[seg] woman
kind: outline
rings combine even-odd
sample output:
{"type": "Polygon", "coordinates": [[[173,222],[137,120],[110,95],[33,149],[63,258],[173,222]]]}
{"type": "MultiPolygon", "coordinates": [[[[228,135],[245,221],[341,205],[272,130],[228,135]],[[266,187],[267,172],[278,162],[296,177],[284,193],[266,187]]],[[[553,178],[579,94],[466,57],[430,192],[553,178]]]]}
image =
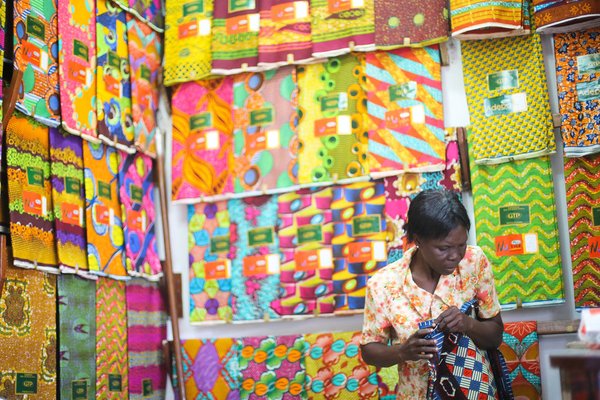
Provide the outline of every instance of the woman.
{"type": "Polygon", "coordinates": [[[399,375],[398,399],[426,399],[429,372],[428,361],[436,351],[435,342],[424,338],[432,329],[418,329],[419,322],[434,319],[437,326],[446,332],[464,333],[473,339],[478,348],[486,350],[497,348],[502,341],[503,325],[491,267],[481,248],[466,245],[470,223],[466,210],[455,194],[448,191],[429,190],[418,194],[410,204],[405,229],[408,241],[415,244],[401,259],[377,272],[368,282],[361,346],[363,360],[369,364],[381,367],[398,365],[399,375]],[[461,305],[474,298],[478,299],[479,310],[478,320],[460,312],[461,305]]]}

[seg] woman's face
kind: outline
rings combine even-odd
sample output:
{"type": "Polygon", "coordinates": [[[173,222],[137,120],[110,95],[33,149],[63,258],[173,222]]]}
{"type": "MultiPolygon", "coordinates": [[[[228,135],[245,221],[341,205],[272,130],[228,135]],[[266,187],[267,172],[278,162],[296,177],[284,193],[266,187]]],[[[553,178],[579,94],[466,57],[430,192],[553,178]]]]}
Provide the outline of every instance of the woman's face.
{"type": "Polygon", "coordinates": [[[462,226],[458,226],[448,233],[445,238],[437,239],[428,239],[424,240],[417,237],[416,240],[422,258],[428,267],[441,275],[447,275],[452,274],[465,255],[468,236],[467,230],[462,226]]]}

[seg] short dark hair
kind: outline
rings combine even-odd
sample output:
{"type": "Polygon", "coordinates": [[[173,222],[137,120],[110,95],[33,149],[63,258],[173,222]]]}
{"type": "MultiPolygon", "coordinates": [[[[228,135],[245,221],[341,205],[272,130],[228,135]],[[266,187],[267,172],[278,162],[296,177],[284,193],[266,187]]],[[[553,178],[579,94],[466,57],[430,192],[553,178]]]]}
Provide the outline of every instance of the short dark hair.
{"type": "Polygon", "coordinates": [[[407,215],[407,221],[404,227],[409,242],[413,242],[416,235],[425,240],[434,239],[438,239],[446,237],[451,231],[459,226],[463,226],[467,231],[470,229],[471,223],[466,210],[456,193],[446,190],[427,190],[420,193],[411,201],[407,215]]]}

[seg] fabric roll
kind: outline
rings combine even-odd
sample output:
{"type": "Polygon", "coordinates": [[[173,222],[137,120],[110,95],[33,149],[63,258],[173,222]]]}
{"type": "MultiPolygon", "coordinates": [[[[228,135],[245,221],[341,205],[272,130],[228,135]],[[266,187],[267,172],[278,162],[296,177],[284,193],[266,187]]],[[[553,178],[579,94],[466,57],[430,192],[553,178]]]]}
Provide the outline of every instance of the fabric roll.
{"type": "Polygon", "coordinates": [[[132,119],[130,71],[130,65],[128,53],[126,12],[114,5],[110,0],[97,0],[97,9],[96,25],[97,35],[97,69],[96,73],[97,97],[96,101],[98,122],[98,133],[100,138],[111,144],[118,144],[128,147],[133,145],[134,139],[134,132],[132,119]]]}
{"type": "Polygon", "coordinates": [[[363,182],[334,187],[331,207],[333,219],[334,231],[332,241],[333,259],[334,263],[333,288],[335,295],[335,313],[359,312],[364,308],[364,300],[367,280],[375,272],[386,265],[387,256],[386,245],[386,222],[384,213],[385,203],[385,190],[383,180],[363,182]]]}
{"type": "Polygon", "coordinates": [[[334,309],[333,282],[332,283],[333,268],[331,242],[333,235],[333,222],[331,209],[332,195],[332,188],[326,188],[286,193],[278,196],[278,215],[279,223],[278,227],[279,247],[282,257],[280,281],[280,298],[273,303],[273,308],[281,315],[299,315],[332,313],[334,309]]]}
{"type": "Polygon", "coordinates": [[[400,49],[388,52],[369,53],[366,57],[364,89],[367,97],[367,119],[369,159],[371,173],[400,170],[423,171],[443,170],[445,154],[441,75],[439,46],[435,45],[421,49],[400,49]]]}
{"type": "Polygon", "coordinates": [[[500,303],[504,309],[512,309],[522,304],[525,307],[562,303],[564,299],[562,276],[551,165],[548,156],[496,165],[477,165],[471,162],[471,170],[477,242],[485,253],[494,269],[495,282],[500,303]]]}
{"type": "Polygon", "coordinates": [[[515,398],[534,400],[542,399],[539,351],[539,346],[536,321],[518,321],[504,324],[503,341],[499,348],[505,359],[511,382],[512,388],[515,398]]]}
{"type": "Polygon", "coordinates": [[[600,3],[593,0],[578,0],[574,1],[560,0],[533,0],[533,15],[537,32],[544,33],[559,33],[577,31],[597,27],[600,22],[600,3]]]}
{"type": "Polygon", "coordinates": [[[600,254],[597,250],[597,245],[600,241],[600,189],[595,182],[600,178],[600,156],[589,156],[580,158],[568,159],[565,163],[565,180],[570,241],[575,304],[576,308],[600,307],[600,254]]]}
{"type": "Polygon", "coordinates": [[[202,79],[209,76],[211,72],[211,18],[213,11],[213,0],[208,0],[201,2],[190,2],[186,0],[166,0],[165,38],[164,84],[168,86],[175,84],[202,79]]]}
{"type": "Polygon", "coordinates": [[[188,206],[188,243],[190,270],[190,322],[217,321],[232,321],[231,262],[228,258],[231,244],[230,238],[230,220],[226,201],[211,203],[201,203],[188,206]]]}
{"type": "Polygon", "coordinates": [[[127,271],[133,275],[140,275],[151,278],[158,278],[162,273],[162,267],[157,253],[155,231],[155,214],[153,168],[152,159],[140,153],[129,155],[124,152],[119,152],[120,161],[119,174],[119,196],[121,203],[121,214],[123,218],[123,230],[125,246],[125,262],[127,271]]]}
{"type": "Polygon", "coordinates": [[[6,279],[0,300],[0,340],[2,347],[0,354],[0,397],[8,399],[31,398],[49,399],[57,397],[57,371],[56,367],[57,351],[56,316],[56,276],[42,272],[24,270],[8,266],[6,279]]]}
{"type": "Polygon", "coordinates": [[[182,341],[183,363],[183,384],[185,388],[186,398],[195,399],[213,399],[240,400],[239,385],[239,369],[238,365],[239,351],[239,341],[235,339],[225,338],[217,339],[194,339],[182,341]]]}
{"type": "Polygon", "coordinates": [[[414,0],[399,2],[392,0],[375,0],[375,44],[378,49],[389,49],[399,47],[419,47],[439,43],[447,40],[450,34],[449,13],[446,0],[438,0],[425,2],[414,0]]]}
{"type": "Polygon", "coordinates": [[[230,237],[231,245],[228,259],[232,260],[232,272],[233,316],[235,321],[252,320],[260,320],[264,318],[279,318],[278,314],[272,307],[272,302],[278,298],[280,279],[279,271],[280,267],[279,241],[276,234],[277,216],[277,196],[260,196],[248,198],[228,200],[228,207],[230,218],[230,237]]]}
{"type": "Polygon", "coordinates": [[[568,157],[577,157],[600,152],[600,100],[600,51],[600,29],[575,32],[554,35],[554,44],[557,80],[559,107],[561,118],[561,132],[564,145],[564,154],[568,157]]]}
{"type": "Polygon", "coordinates": [[[96,137],[97,119],[95,103],[96,91],[96,10],[95,3],[91,0],[58,0],[58,31],[62,46],[59,55],[59,68],[58,72],[60,92],[60,115],[62,122],[62,127],[70,133],[96,137]]]}
{"type": "Polygon", "coordinates": [[[211,44],[212,60],[212,74],[232,74],[255,69],[258,64],[258,35],[260,27],[260,16],[257,1],[244,1],[240,2],[228,1],[216,1],[214,7],[212,25],[212,40],[211,44]]]}
{"type": "Polygon", "coordinates": [[[161,33],[164,29],[164,2],[160,0],[153,0],[149,1],[145,0],[129,0],[129,10],[135,14],[139,18],[150,26],[154,30],[161,33]]]}
{"type": "Polygon", "coordinates": [[[360,85],[360,79],[364,76],[358,58],[354,55],[346,55],[330,59],[324,63],[298,67],[299,103],[300,118],[298,127],[299,139],[298,161],[299,165],[299,183],[304,184],[316,182],[334,181],[366,175],[369,171],[366,163],[368,135],[363,117],[365,109],[365,95],[360,85]]]}
{"type": "Polygon", "coordinates": [[[45,268],[50,271],[57,272],[57,257],[55,245],[55,239],[54,216],[52,202],[52,192],[50,178],[49,129],[28,117],[14,113],[10,120],[6,129],[6,146],[9,212],[11,240],[15,266],[28,268],[39,267],[45,268]]]}
{"type": "Polygon", "coordinates": [[[158,400],[165,398],[166,382],[166,364],[163,356],[162,343],[167,338],[166,329],[167,314],[164,302],[159,288],[158,283],[150,282],[140,278],[134,278],[126,282],[127,322],[127,340],[129,367],[129,399],[144,399],[148,398],[158,400]]]}
{"type": "Polygon", "coordinates": [[[234,101],[233,105],[234,119],[234,187],[236,193],[245,193],[250,191],[286,188],[296,184],[298,172],[297,153],[298,142],[297,135],[298,112],[297,107],[297,86],[295,68],[290,65],[276,70],[243,74],[238,76],[234,85],[234,101]]]}
{"type": "Polygon", "coordinates": [[[337,399],[354,400],[378,399],[378,382],[375,367],[366,364],[363,360],[359,349],[361,332],[345,332],[338,333],[308,334],[304,336],[305,341],[306,367],[306,389],[308,397],[315,400],[337,399]]]}
{"type": "Polygon", "coordinates": [[[159,77],[161,65],[162,47],[160,35],[155,32],[144,23],[128,14],[127,16],[128,42],[131,82],[132,114],[135,146],[141,151],[151,156],[156,157],[156,147],[155,138],[157,127],[156,117],[159,100],[159,77]]]}
{"type": "Polygon", "coordinates": [[[86,246],[86,232],[83,159],[82,139],[76,136],[68,135],[55,128],[50,128],[50,165],[53,209],[56,233],[56,244],[59,267],[71,272],[88,269],[86,246]]]}
{"type": "Polygon", "coordinates": [[[20,92],[15,107],[23,113],[50,127],[57,127],[60,123],[60,106],[58,76],[58,55],[59,51],[58,34],[58,21],[56,0],[43,0],[39,1],[25,0],[16,0],[13,7],[14,47],[14,68],[23,72],[23,77],[19,84],[20,92]]]}
{"type": "Polygon", "coordinates": [[[172,104],[173,137],[172,144],[172,200],[191,199],[233,192],[233,183],[231,173],[233,169],[233,121],[231,104],[233,103],[233,81],[231,77],[192,82],[178,86],[173,95],[172,104]]]}
{"type": "Polygon", "coordinates": [[[84,173],[85,181],[87,254],[89,270],[93,273],[110,276],[117,279],[126,277],[127,273],[125,269],[124,252],[124,241],[122,221],[121,206],[119,199],[118,183],[119,163],[117,150],[104,144],[85,142],[83,146],[84,173]]]}
{"type": "Polygon", "coordinates": [[[78,398],[91,400],[95,398],[96,370],[96,348],[95,344],[96,324],[96,285],[94,281],[82,279],[76,276],[62,275],[57,278],[58,294],[59,346],[59,389],[60,397],[67,399],[78,398]]]}
{"type": "Polygon", "coordinates": [[[375,51],[375,33],[376,29],[374,0],[355,0],[338,2],[325,0],[311,0],[310,5],[312,40],[313,44],[313,57],[327,57],[338,56],[353,51],[375,51]]]}
{"type": "Polygon", "coordinates": [[[520,0],[516,1],[504,0],[450,0],[450,9],[452,36],[465,40],[472,39],[486,39],[529,34],[532,30],[530,16],[530,0],[520,0]]]}
{"type": "Polygon", "coordinates": [[[304,63],[312,60],[312,43],[311,28],[310,5],[308,0],[263,0],[259,3],[260,13],[260,27],[258,41],[258,49],[259,67],[270,68],[292,63],[304,63]]]}
{"type": "Polygon", "coordinates": [[[271,399],[292,400],[306,397],[304,386],[306,375],[304,361],[305,342],[302,336],[267,336],[241,339],[239,360],[240,380],[240,397],[251,400],[267,398],[271,399]]]}
{"type": "Polygon", "coordinates": [[[125,282],[100,277],[97,282],[96,290],[96,398],[109,399],[113,400],[128,398],[129,392],[128,378],[127,315],[126,305],[125,282]]]}
{"type": "Polygon", "coordinates": [[[499,39],[488,41],[470,41],[462,43],[463,71],[471,121],[469,144],[472,149],[472,155],[476,163],[496,163],[505,162],[516,159],[537,157],[555,152],[554,134],[542,54],[541,40],[539,34],[530,36],[499,39]]]}

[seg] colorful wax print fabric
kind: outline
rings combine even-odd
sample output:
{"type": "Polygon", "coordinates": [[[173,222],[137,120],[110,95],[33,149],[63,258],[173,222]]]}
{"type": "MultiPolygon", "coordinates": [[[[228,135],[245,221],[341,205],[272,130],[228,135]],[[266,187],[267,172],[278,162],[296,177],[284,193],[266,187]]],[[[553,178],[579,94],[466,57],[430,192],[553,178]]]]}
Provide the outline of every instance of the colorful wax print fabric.
{"type": "Polygon", "coordinates": [[[233,192],[233,180],[231,174],[234,162],[233,153],[233,121],[231,104],[233,103],[233,79],[229,77],[199,81],[180,85],[173,94],[172,109],[173,138],[172,143],[172,200],[191,199],[233,192]]]}
{"type": "Polygon", "coordinates": [[[397,366],[393,365],[395,366],[390,367],[377,369],[377,378],[378,384],[379,400],[396,400],[397,392],[397,386],[399,379],[399,375],[397,366]]]}
{"type": "Polygon", "coordinates": [[[540,35],[497,39],[486,41],[469,41],[461,43],[464,78],[471,123],[469,145],[472,149],[472,156],[476,163],[498,163],[523,158],[538,157],[555,151],[555,142],[543,61],[540,35]]]}
{"type": "Polygon", "coordinates": [[[225,338],[217,339],[195,339],[182,341],[184,384],[186,398],[195,399],[212,399],[235,400],[240,400],[239,385],[239,370],[238,366],[239,350],[239,341],[235,339],[225,338]]]}
{"type": "Polygon", "coordinates": [[[125,282],[104,278],[99,278],[96,285],[96,398],[109,399],[113,400],[128,398],[128,365],[127,330],[126,287],[125,282]]]}
{"type": "Polygon", "coordinates": [[[503,342],[500,346],[499,349],[504,357],[511,381],[512,390],[516,399],[538,400],[542,398],[541,393],[541,382],[539,352],[539,346],[536,321],[518,321],[504,324],[503,342]]]}
{"type": "Polygon", "coordinates": [[[450,9],[452,36],[462,39],[486,39],[528,34],[531,30],[530,17],[530,0],[520,0],[516,1],[506,0],[450,0],[450,9]]]}
{"type": "Polygon", "coordinates": [[[52,204],[52,194],[50,178],[49,129],[37,123],[30,118],[14,112],[6,129],[6,147],[10,228],[12,248],[15,266],[30,268],[36,266],[56,271],[57,261],[55,241],[54,214],[52,204]]]}
{"type": "Polygon", "coordinates": [[[165,398],[166,380],[166,363],[163,356],[162,343],[166,338],[166,322],[167,318],[165,306],[158,284],[139,278],[134,278],[126,282],[127,320],[127,338],[129,369],[129,399],[142,399],[149,398],[159,400],[165,398]]]}
{"type": "Polygon", "coordinates": [[[179,83],[202,79],[210,75],[211,71],[211,18],[213,11],[213,0],[208,0],[200,2],[190,2],[186,0],[166,0],[165,46],[164,77],[164,84],[168,86],[179,83]]]}
{"type": "Polygon", "coordinates": [[[335,312],[345,313],[350,312],[360,312],[364,307],[364,301],[367,281],[371,275],[384,266],[387,259],[386,242],[386,222],[384,213],[385,203],[385,190],[383,180],[362,182],[340,186],[336,186],[333,190],[333,200],[331,205],[334,227],[332,242],[334,265],[333,285],[335,296],[335,312]]]}
{"type": "Polygon", "coordinates": [[[58,20],[56,6],[56,0],[43,0],[39,1],[25,0],[15,0],[14,7],[14,68],[23,72],[22,80],[19,84],[19,96],[16,103],[16,109],[48,126],[55,127],[60,124],[60,106],[58,76],[58,55],[59,51],[58,34],[58,20]]]}
{"type": "Polygon", "coordinates": [[[477,242],[489,259],[493,268],[496,286],[500,303],[505,309],[511,309],[521,304],[525,307],[564,302],[562,276],[551,165],[548,156],[494,165],[471,165],[473,196],[477,242]]]}
{"type": "Polygon", "coordinates": [[[259,320],[265,318],[279,318],[271,303],[278,298],[280,278],[279,274],[280,266],[279,241],[276,233],[277,219],[277,196],[259,196],[242,199],[235,199],[228,201],[228,208],[230,216],[230,238],[231,246],[228,259],[232,260],[232,291],[234,298],[233,308],[234,320],[259,320]]]}
{"type": "Polygon", "coordinates": [[[554,35],[555,58],[556,66],[559,107],[561,118],[561,132],[564,145],[564,152],[567,157],[577,157],[600,152],[600,29],[575,32],[554,35]]]}
{"type": "Polygon", "coordinates": [[[235,158],[234,175],[234,186],[236,194],[257,190],[264,190],[289,187],[297,183],[298,166],[297,159],[297,151],[298,143],[296,130],[298,121],[297,101],[297,88],[295,68],[290,65],[276,70],[239,75],[234,85],[234,154],[235,158]]]}
{"type": "Polygon", "coordinates": [[[152,156],[156,156],[156,147],[155,138],[157,127],[156,117],[159,99],[159,72],[161,64],[162,46],[160,35],[152,30],[144,23],[128,14],[127,18],[129,57],[131,72],[131,85],[132,113],[134,136],[134,143],[138,149],[152,156]]]}
{"type": "Polygon", "coordinates": [[[556,33],[569,32],[581,30],[597,27],[600,21],[600,3],[593,0],[579,0],[575,1],[563,0],[533,0],[533,15],[537,31],[541,33],[556,33]]]}
{"type": "Polygon", "coordinates": [[[97,97],[96,101],[98,122],[98,135],[107,143],[131,146],[134,141],[134,132],[132,119],[130,71],[130,63],[128,53],[126,12],[114,5],[110,0],[97,0],[97,9],[96,25],[97,33],[97,97]]]}
{"type": "Polygon", "coordinates": [[[312,47],[310,5],[308,0],[264,0],[259,3],[260,13],[260,28],[258,42],[259,66],[266,67],[273,67],[293,63],[312,61],[312,47]]]}
{"type": "Polygon", "coordinates": [[[96,342],[95,338],[96,330],[96,283],[92,280],[82,279],[76,276],[62,275],[57,278],[58,294],[59,346],[59,389],[60,397],[66,399],[79,398],[91,400],[95,398],[96,370],[96,342]]]}
{"type": "Polygon", "coordinates": [[[331,209],[332,195],[332,188],[304,190],[279,195],[278,202],[278,216],[279,220],[278,233],[280,250],[282,257],[280,280],[281,290],[280,298],[273,304],[273,308],[281,315],[295,315],[332,313],[334,309],[333,282],[332,283],[333,265],[331,243],[333,235],[333,222],[331,209]]]}
{"type": "Polygon", "coordinates": [[[446,0],[437,0],[425,2],[413,0],[399,2],[392,0],[375,0],[375,44],[378,49],[387,49],[399,47],[417,47],[434,44],[447,40],[450,28],[447,4],[446,0]]]}
{"type": "Polygon", "coordinates": [[[368,135],[363,117],[365,109],[365,95],[359,83],[363,74],[358,58],[352,54],[330,59],[324,63],[303,66],[298,68],[299,100],[300,119],[298,128],[299,140],[298,160],[299,164],[299,180],[300,184],[333,181],[365,175],[369,172],[366,164],[368,135]]]}
{"type": "Polygon", "coordinates": [[[212,40],[211,44],[212,60],[212,74],[231,74],[254,69],[258,63],[258,35],[260,27],[260,16],[257,0],[227,0],[215,2],[212,23],[212,40]]]}
{"type": "MultiPolygon", "coordinates": [[[[0,57],[4,60],[5,44],[5,39],[6,17],[6,13],[7,9],[5,0],[1,0],[0,3],[0,57]]],[[[2,110],[3,98],[3,88],[0,87],[0,120],[2,121],[3,114],[2,110]]],[[[0,78],[4,77],[3,76],[3,62],[0,66],[0,78]]],[[[2,144],[0,144],[0,154],[2,149],[2,144]]],[[[0,136],[0,139],[2,139],[3,132],[0,136]]],[[[0,122],[0,127],[2,123],[0,122]]]]}
{"type": "Polygon", "coordinates": [[[367,123],[370,172],[379,172],[400,170],[427,171],[443,169],[445,153],[440,54],[438,45],[422,48],[405,48],[387,52],[367,53],[365,71],[366,77],[364,87],[367,98],[367,123]]]}
{"type": "Polygon", "coordinates": [[[117,150],[112,147],[99,143],[85,142],[83,148],[84,169],[85,182],[87,250],[88,265],[91,272],[116,278],[127,276],[124,259],[124,241],[121,208],[118,188],[119,162],[117,150]]]}
{"type": "Polygon", "coordinates": [[[240,381],[240,398],[252,400],[259,399],[288,400],[297,399],[306,397],[304,385],[306,375],[304,361],[305,342],[302,336],[270,336],[266,337],[241,338],[239,359],[240,381]]]}
{"type": "Polygon", "coordinates": [[[600,188],[597,183],[600,178],[600,156],[588,156],[579,158],[570,159],[565,162],[565,179],[570,240],[575,304],[577,308],[588,307],[600,307],[600,254],[597,250],[600,242],[600,188]]]}
{"type": "Polygon", "coordinates": [[[58,0],[58,31],[60,36],[59,67],[60,107],[62,124],[63,128],[71,133],[95,137],[97,135],[96,94],[96,9],[94,0],[71,1],[67,0],[58,0]]]}
{"type": "Polygon", "coordinates": [[[230,247],[230,220],[226,201],[211,203],[201,203],[188,206],[188,244],[190,268],[190,322],[215,321],[231,321],[233,317],[232,313],[231,274],[231,262],[228,258],[230,247]]]}
{"type": "Polygon", "coordinates": [[[8,399],[34,398],[47,399],[56,398],[57,388],[57,370],[56,366],[57,352],[56,313],[56,276],[38,271],[30,271],[8,266],[6,279],[0,300],[0,341],[2,348],[0,355],[0,397],[8,399]],[[37,383],[36,392],[28,390],[35,381],[37,383]]]}
{"type": "Polygon", "coordinates": [[[444,177],[442,181],[442,185],[449,190],[457,192],[462,192],[461,165],[461,158],[457,134],[457,130],[463,128],[446,128],[446,134],[445,138],[446,144],[446,165],[443,173],[444,177]]]}
{"type": "Polygon", "coordinates": [[[153,165],[151,157],[141,154],[129,155],[124,152],[119,152],[120,161],[119,174],[119,196],[121,203],[121,213],[123,217],[123,229],[125,245],[125,261],[127,270],[130,274],[151,277],[158,277],[162,272],[162,267],[157,253],[155,231],[155,211],[154,196],[153,165]]]}
{"type": "Polygon", "coordinates": [[[58,263],[61,269],[74,270],[88,270],[86,246],[86,231],[84,185],[83,152],[82,138],[62,133],[58,128],[50,128],[50,145],[52,200],[56,233],[56,245],[58,257],[58,263]]]}
{"type": "Polygon", "coordinates": [[[164,27],[164,10],[163,6],[164,2],[160,0],[129,0],[129,10],[146,23],[153,29],[159,32],[162,32],[164,27]]]}
{"type": "Polygon", "coordinates": [[[336,399],[355,400],[378,399],[378,382],[375,367],[367,365],[363,360],[359,349],[361,332],[344,332],[338,333],[308,334],[304,336],[305,340],[306,368],[306,389],[308,398],[316,400],[331,400],[336,399]]]}
{"type": "Polygon", "coordinates": [[[313,57],[331,57],[347,53],[353,50],[358,51],[375,51],[375,13],[373,0],[353,0],[343,1],[321,0],[311,0],[310,8],[313,49],[313,57]]]}

